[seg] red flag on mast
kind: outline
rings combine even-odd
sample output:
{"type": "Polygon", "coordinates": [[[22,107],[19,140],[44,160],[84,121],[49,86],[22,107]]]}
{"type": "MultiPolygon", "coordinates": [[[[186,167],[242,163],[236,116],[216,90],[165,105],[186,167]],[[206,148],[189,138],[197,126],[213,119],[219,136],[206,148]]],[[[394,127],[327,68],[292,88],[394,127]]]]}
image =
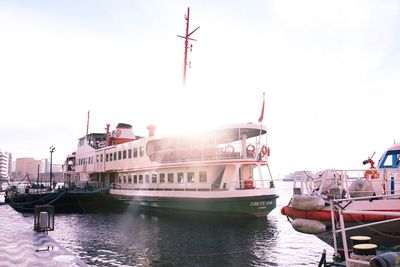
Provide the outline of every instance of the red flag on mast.
{"type": "Polygon", "coordinates": [[[262,122],[264,115],[265,98],[265,91],[263,94],[263,101],[261,113],[259,118],[258,121],[260,123],[262,122]]]}

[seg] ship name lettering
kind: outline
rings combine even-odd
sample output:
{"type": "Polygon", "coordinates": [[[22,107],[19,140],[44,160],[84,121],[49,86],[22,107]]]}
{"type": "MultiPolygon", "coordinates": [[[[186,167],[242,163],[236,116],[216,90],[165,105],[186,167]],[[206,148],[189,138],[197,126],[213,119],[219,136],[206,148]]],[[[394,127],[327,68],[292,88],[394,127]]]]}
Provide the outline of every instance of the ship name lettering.
{"type": "Polygon", "coordinates": [[[272,201],[253,201],[251,202],[250,203],[251,208],[253,206],[263,206],[272,205],[272,201]]]}

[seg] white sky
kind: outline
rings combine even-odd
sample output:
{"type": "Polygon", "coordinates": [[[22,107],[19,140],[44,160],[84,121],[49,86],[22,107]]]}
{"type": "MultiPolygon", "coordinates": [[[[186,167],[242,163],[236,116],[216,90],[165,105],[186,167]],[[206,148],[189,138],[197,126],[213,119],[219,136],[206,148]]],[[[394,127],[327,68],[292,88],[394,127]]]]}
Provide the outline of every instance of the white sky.
{"type": "Polygon", "coordinates": [[[270,162],[273,173],[279,177],[295,170],[306,169],[316,171],[327,168],[363,168],[361,162],[376,151],[375,160],[379,159],[381,153],[396,140],[400,141],[400,127],[397,108],[400,95],[400,1],[240,1],[127,1],[66,1],[0,1],[0,86],[1,90],[0,149],[12,152],[14,158],[23,157],[49,158],[49,145],[55,145],[54,163],[61,163],[66,155],[76,148],[78,138],[85,134],[87,110],[91,112],[90,131],[102,132],[107,122],[114,127],[119,121],[132,124],[137,134],[146,135],[146,125],[155,124],[158,128],[156,133],[164,134],[223,124],[257,121],[261,110],[262,92],[266,91],[266,103],[264,123],[269,128],[270,162]],[[191,30],[201,27],[192,37],[197,39],[189,56],[191,63],[186,89],[182,85],[183,41],[175,36],[184,34],[185,26],[184,13],[191,6],[191,30]]]}

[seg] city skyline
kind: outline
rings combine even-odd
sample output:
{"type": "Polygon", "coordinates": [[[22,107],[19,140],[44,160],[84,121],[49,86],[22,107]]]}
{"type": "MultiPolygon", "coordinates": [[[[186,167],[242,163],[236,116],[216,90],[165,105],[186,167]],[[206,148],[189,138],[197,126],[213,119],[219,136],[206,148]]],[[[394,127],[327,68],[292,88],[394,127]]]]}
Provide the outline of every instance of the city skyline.
{"type": "MultiPolygon", "coordinates": [[[[23,178],[27,172],[31,176],[37,177],[38,170],[40,174],[45,174],[50,172],[50,161],[48,158],[40,159],[36,159],[32,157],[27,157],[13,158],[12,153],[8,151],[4,151],[0,149],[0,177],[3,179],[10,177],[15,178],[13,177],[23,178]]],[[[62,172],[62,164],[52,162],[52,166],[53,172],[62,172]]]]}

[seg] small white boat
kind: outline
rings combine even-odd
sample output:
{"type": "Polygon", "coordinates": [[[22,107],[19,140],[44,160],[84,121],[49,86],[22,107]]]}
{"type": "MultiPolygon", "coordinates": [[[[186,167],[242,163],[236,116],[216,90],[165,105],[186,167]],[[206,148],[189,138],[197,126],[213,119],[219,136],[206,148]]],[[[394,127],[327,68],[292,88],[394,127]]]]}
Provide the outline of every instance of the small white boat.
{"type": "MultiPolygon", "coordinates": [[[[362,212],[361,214],[347,214],[343,216],[346,224],[355,226],[366,223],[371,223],[386,220],[389,216],[382,214],[369,214],[370,211],[389,212],[400,212],[400,143],[389,148],[382,156],[378,163],[377,169],[370,157],[365,163],[370,163],[370,168],[362,170],[327,170],[314,174],[307,172],[296,172],[293,184],[293,197],[290,203],[281,209],[281,213],[293,220],[300,218],[324,223],[326,227],[326,232],[318,232],[319,224],[306,224],[316,227],[303,227],[296,224],[294,228],[301,229],[301,233],[307,231],[311,234],[315,234],[320,239],[333,246],[333,240],[337,237],[337,246],[343,249],[343,243],[333,226],[338,217],[339,212],[344,208],[355,211],[362,212]],[[336,202],[331,212],[332,202],[336,202]]],[[[400,221],[393,221],[383,225],[379,224],[362,228],[351,228],[347,236],[371,236],[374,241],[382,246],[391,247],[398,245],[400,236],[400,221]]]]}

